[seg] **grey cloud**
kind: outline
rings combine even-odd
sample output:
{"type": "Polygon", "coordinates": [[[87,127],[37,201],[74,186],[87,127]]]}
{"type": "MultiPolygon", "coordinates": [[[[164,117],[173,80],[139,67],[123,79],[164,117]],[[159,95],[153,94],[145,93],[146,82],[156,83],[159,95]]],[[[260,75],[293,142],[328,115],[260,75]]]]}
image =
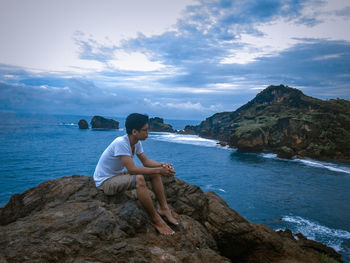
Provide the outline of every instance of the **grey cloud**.
{"type": "Polygon", "coordinates": [[[337,16],[341,16],[346,17],[349,19],[350,19],[350,6],[348,6],[340,10],[335,11],[335,13],[337,16]]]}

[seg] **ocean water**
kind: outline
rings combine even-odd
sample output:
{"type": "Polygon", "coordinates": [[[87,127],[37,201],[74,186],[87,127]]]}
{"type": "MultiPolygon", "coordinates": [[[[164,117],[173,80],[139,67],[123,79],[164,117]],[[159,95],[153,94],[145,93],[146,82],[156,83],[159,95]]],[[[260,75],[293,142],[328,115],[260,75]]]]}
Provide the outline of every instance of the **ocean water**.
{"type": "MultiPolygon", "coordinates": [[[[350,263],[350,165],[334,162],[324,162],[308,159],[300,159],[286,160],[277,158],[275,154],[249,154],[239,153],[232,149],[218,146],[216,141],[200,138],[196,136],[165,133],[150,133],[149,137],[143,144],[146,154],[153,159],[173,163],[179,178],[201,187],[203,191],[214,191],[224,199],[229,205],[243,216],[254,223],[265,224],[276,230],[288,228],[295,233],[300,232],[309,238],[322,242],[332,247],[342,254],[345,261],[350,263]]],[[[77,122],[82,118],[90,121],[91,116],[45,115],[37,115],[6,113],[0,113],[0,207],[5,205],[13,193],[21,193],[31,187],[37,186],[41,182],[59,177],[77,174],[92,176],[98,160],[103,151],[115,137],[125,134],[124,119],[115,117],[120,123],[121,130],[78,130],[77,122]]],[[[186,124],[196,125],[200,121],[172,120],[164,120],[176,129],[183,129],[186,124]]]]}

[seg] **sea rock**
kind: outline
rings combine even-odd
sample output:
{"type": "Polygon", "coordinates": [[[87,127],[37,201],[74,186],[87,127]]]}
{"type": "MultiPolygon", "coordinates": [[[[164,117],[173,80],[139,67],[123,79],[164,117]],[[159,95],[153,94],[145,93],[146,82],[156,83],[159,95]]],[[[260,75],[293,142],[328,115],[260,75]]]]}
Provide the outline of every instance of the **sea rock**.
{"type": "Polygon", "coordinates": [[[233,112],[227,112],[217,113],[203,121],[198,126],[187,126],[187,130],[202,137],[216,139],[228,143],[230,147],[236,148],[241,152],[273,152],[284,158],[290,158],[294,156],[307,157],[318,159],[338,159],[343,161],[350,160],[350,101],[340,99],[325,101],[307,96],[299,90],[283,85],[278,86],[270,86],[262,91],[252,100],[233,112]]]}
{"type": "Polygon", "coordinates": [[[90,123],[91,123],[92,127],[93,128],[110,129],[119,129],[119,122],[115,120],[111,119],[109,119],[99,116],[93,116],[90,123]]]}
{"type": "Polygon", "coordinates": [[[226,147],[227,145],[227,143],[225,142],[217,142],[217,146],[218,145],[222,147],[226,147]]]}
{"type": "Polygon", "coordinates": [[[184,129],[182,130],[177,130],[176,132],[179,134],[194,135],[198,134],[198,129],[197,131],[196,126],[190,125],[186,125],[184,129]]]}
{"type": "Polygon", "coordinates": [[[199,187],[188,184],[177,178],[168,178],[164,180],[168,203],[180,225],[172,228],[177,232],[172,236],[161,236],[149,222],[148,216],[137,200],[134,189],[115,196],[107,196],[100,190],[96,188],[92,178],[86,176],[74,175],[45,182],[20,194],[13,195],[6,206],[0,209],[0,262],[199,262],[280,262],[303,262],[308,263],[319,262],[322,255],[341,261],[340,255],[331,248],[306,238],[297,240],[291,233],[276,232],[264,225],[257,225],[249,222],[229,207],[224,200],[212,192],[203,192],[199,187]]]}
{"type": "Polygon", "coordinates": [[[277,156],[280,158],[290,159],[295,155],[294,151],[290,148],[286,146],[282,146],[281,148],[277,149],[277,156]]]}
{"type": "Polygon", "coordinates": [[[89,127],[89,126],[87,121],[83,119],[81,119],[80,121],[79,119],[78,125],[80,129],[88,129],[89,127]]]}
{"type": "Polygon", "coordinates": [[[149,130],[153,132],[175,132],[170,124],[165,124],[163,119],[158,117],[154,117],[149,119],[149,130]]]}

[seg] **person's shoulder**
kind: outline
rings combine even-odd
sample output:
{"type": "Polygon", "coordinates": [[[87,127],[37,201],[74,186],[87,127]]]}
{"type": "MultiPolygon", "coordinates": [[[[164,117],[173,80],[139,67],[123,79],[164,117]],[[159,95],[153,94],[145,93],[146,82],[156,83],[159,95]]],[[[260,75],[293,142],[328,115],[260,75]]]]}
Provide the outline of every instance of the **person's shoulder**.
{"type": "Polygon", "coordinates": [[[124,136],[120,136],[116,138],[115,138],[111,144],[112,145],[116,144],[125,143],[126,141],[126,135],[122,135],[124,136]]]}
{"type": "Polygon", "coordinates": [[[143,148],[141,141],[138,141],[135,145],[136,148],[142,150],[140,149],[144,149],[143,148]]]}

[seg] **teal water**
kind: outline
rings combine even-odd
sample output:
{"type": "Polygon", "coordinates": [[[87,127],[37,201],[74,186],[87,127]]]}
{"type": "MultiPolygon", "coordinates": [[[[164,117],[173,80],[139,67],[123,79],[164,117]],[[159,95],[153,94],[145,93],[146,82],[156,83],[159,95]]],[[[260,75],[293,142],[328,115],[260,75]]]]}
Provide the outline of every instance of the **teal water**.
{"type": "MultiPolygon", "coordinates": [[[[235,210],[252,222],[265,224],[276,230],[288,227],[295,233],[300,232],[309,238],[322,242],[334,248],[341,253],[346,261],[350,263],[350,166],[341,163],[310,160],[282,160],[271,154],[246,154],[238,153],[234,150],[217,146],[216,141],[203,139],[196,136],[161,133],[150,133],[149,138],[143,144],[146,154],[153,159],[173,163],[179,178],[201,187],[203,191],[214,191],[224,199],[235,210]]],[[[0,113],[0,206],[4,206],[12,194],[20,193],[49,179],[76,174],[92,176],[99,157],[103,151],[115,137],[125,134],[123,118],[114,117],[121,122],[121,130],[79,130],[77,124],[80,118],[84,118],[89,121],[92,116],[38,115],[0,113]]],[[[186,124],[198,124],[200,121],[172,120],[164,120],[176,129],[183,129],[186,124]]]]}

